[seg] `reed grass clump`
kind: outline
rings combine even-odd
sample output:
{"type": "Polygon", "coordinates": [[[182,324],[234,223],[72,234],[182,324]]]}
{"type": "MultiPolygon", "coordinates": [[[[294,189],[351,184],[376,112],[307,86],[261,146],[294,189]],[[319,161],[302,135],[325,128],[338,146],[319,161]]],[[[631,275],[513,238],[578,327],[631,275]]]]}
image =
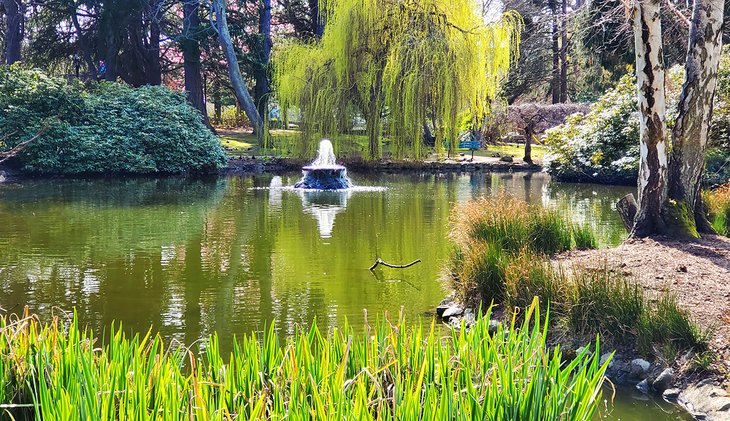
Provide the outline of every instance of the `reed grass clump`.
{"type": "Polygon", "coordinates": [[[719,234],[727,236],[730,235],[730,184],[711,191],[703,191],[703,200],[706,205],[708,214],[708,218],[713,227],[719,234]]]}
{"type": "Polygon", "coordinates": [[[380,322],[359,334],[347,325],[324,336],[316,326],[299,330],[281,343],[272,326],[262,337],[248,335],[236,342],[230,355],[221,354],[216,334],[211,336],[202,355],[182,347],[167,347],[159,336],[126,336],[120,326],[104,341],[88,330],[82,330],[75,319],[66,326],[57,319],[45,325],[32,316],[18,319],[0,318],[0,348],[4,370],[1,380],[9,395],[3,395],[5,416],[27,415],[44,420],[120,419],[151,420],[228,419],[328,419],[429,420],[460,419],[591,420],[600,401],[603,376],[608,363],[599,364],[598,340],[594,349],[586,349],[568,364],[563,364],[560,349],[549,349],[545,343],[547,323],[536,300],[528,309],[523,321],[489,334],[489,311],[468,329],[454,330],[446,338],[437,335],[433,322],[427,330],[419,326],[408,328],[403,320],[395,324],[380,322]],[[25,404],[29,414],[21,413],[25,404]]]}
{"type": "Polygon", "coordinates": [[[457,299],[471,306],[495,303],[503,305],[517,316],[537,298],[542,309],[550,308],[553,323],[558,324],[575,336],[588,337],[599,335],[615,344],[635,345],[644,352],[650,352],[657,345],[680,351],[705,352],[710,334],[692,321],[688,312],[679,306],[675,297],[667,295],[648,297],[637,283],[607,268],[596,269],[576,267],[565,270],[550,260],[549,255],[572,248],[596,248],[596,240],[590,228],[575,225],[553,212],[505,197],[493,199],[480,199],[458,209],[454,215],[454,229],[452,236],[457,248],[447,266],[445,276],[457,293],[457,299]]]}
{"type": "Polygon", "coordinates": [[[512,258],[506,271],[506,298],[505,303],[508,308],[513,308],[523,309],[527,308],[535,297],[539,300],[541,308],[547,309],[549,305],[553,320],[558,320],[564,316],[567,310],[567,299],[569,292],[568,283],[564,279],[561,269],[556,268],[543,258],[537,258],[527,250],[523,251],[512,258]]]}
{"type": "Polygon", "coordinates": [[[572,228],[573,232],[574,245],[576,249],[580,250],[597,249],[597,240],[595,235],[592,229],[586,225],[582,225],[574,224],[572,228]]]}
{"type": "Polygon", "coordinates": [[[688,311],[680,306],[675,295],[669,294],[664,294],[656,301],[648,318],[645,328],[648,332],[646,336],[651,338],[653,342],[663,343],[678,351],[691,350],[702,353],[708,350],[708,346],[712,331],[711,327],[703,329],[692,320],[688,311]]]}
{"type": "Polygon", "coordinates": [[[517,252],[526,247],[535,253],[553,254],[569,250],[573,242],[573,231],[571,222],[555,211],[514,199],[505,195],[500,195],[496,197],[478,199],[455,209],[453,220],[454,229],[451,236],[458,242],[468,242],[473,241],[492,244],[504,250],[511,252],[517,252]]]}
{"type": "Polygon", "coordinates": [[[634,339],[638,328],[642,323],[647,311],[643,290],[635,282],[631,282],[620,275],[606,269],[591,270],[580,268],[572,271],[572,276],[570,280],[566,280],[570,286],[568,321],[572,331],[582,334],[599,334],[613,338],[619,342],[627,342],[634,339]]]}
{"type": "MultiPolygon", "coordinates": [[[[444,272],[446,281],[450,283],[462,301],[469,303],[480,300],[486,304],[510,300],[524,308],[531,302],[534,295],[530,295],[531,286],[518,284],[530,279],[536,279],[537,274],[544,270],[540,264],[532,266],[534,259],[544,262],[543,256],[566,251],[577,245],[582,248],[596,248],[595,236],[589,228],[578,228],[567,218],[555,211],[520,201],[505,195],[495,197],[478,199],[457,208],[452,215],[453,228],[451,236],[455,244],[455,248],[444,272]],[[524,277],[523,266],[532,272],[532,276],[524,277]]],[[[551,287],[543,292],[550,296],[556,288],[551,287]]]]}

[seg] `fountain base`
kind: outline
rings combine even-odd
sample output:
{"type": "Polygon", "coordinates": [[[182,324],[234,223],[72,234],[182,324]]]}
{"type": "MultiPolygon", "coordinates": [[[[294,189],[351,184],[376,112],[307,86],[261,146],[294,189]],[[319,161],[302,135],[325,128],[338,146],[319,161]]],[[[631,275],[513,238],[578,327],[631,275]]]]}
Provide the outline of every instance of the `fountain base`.
{"type": "Polygon", "coordinates": [[[308,166],[303,168],[303,178],[299,182],[295,184],[295,188],[323,190],[339,190],[351,188],[353,183],[347,178],[345,166],[333,165],[331,166],[308,166]]]}

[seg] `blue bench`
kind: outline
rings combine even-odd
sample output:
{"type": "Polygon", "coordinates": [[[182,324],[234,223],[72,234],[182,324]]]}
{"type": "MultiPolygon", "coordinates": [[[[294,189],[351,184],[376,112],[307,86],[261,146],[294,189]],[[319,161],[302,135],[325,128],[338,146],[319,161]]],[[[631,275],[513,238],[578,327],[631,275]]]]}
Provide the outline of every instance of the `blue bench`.
{"type": "Polygon", "coordinates": [[[458,148],[461,149],[467,149],[471,151],[471,158],[473,162],[474,152],[475,150],[479,150],[481,147],[481,143],[478,141],[462,141],[461,143],[460,141],[458,148]]]}

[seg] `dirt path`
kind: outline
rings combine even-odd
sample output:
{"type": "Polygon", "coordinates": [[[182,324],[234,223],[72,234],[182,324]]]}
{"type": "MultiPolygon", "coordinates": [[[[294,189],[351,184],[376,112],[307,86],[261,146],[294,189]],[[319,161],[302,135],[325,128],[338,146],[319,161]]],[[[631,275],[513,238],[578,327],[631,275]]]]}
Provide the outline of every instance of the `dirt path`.
{"type": "Polygon", "coordinates": [[[715,334],[711,341],[711,346],[723,360],[725,367],[730,367],[730,239],[717,236],[708,236],[700,240],[688,242],[642,239],[628,241],[618,247],[610,249],[571,252],[557,258],[568,265],[576,264],[588,267],[601,268],[605,265],[637,280],[647,291],[660,293],[668,290],[676,294],[680,303],[690,311],[697,323],[704,327],[715,327],[715,334]]]}

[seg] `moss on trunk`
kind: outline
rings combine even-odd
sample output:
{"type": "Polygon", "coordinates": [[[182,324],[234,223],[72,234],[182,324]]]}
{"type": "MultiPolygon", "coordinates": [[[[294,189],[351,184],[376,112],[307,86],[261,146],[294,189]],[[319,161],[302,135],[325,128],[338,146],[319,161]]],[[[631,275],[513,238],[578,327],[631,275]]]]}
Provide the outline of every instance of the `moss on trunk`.
{"type": "Polygon", "coordinates": [[[663,209],[663,218],[665,222],[667,236],[675,238],[700,238],[695,221],[694,213],[686,201],[679,201],[670,199],[665,202],[663,209]]]}

